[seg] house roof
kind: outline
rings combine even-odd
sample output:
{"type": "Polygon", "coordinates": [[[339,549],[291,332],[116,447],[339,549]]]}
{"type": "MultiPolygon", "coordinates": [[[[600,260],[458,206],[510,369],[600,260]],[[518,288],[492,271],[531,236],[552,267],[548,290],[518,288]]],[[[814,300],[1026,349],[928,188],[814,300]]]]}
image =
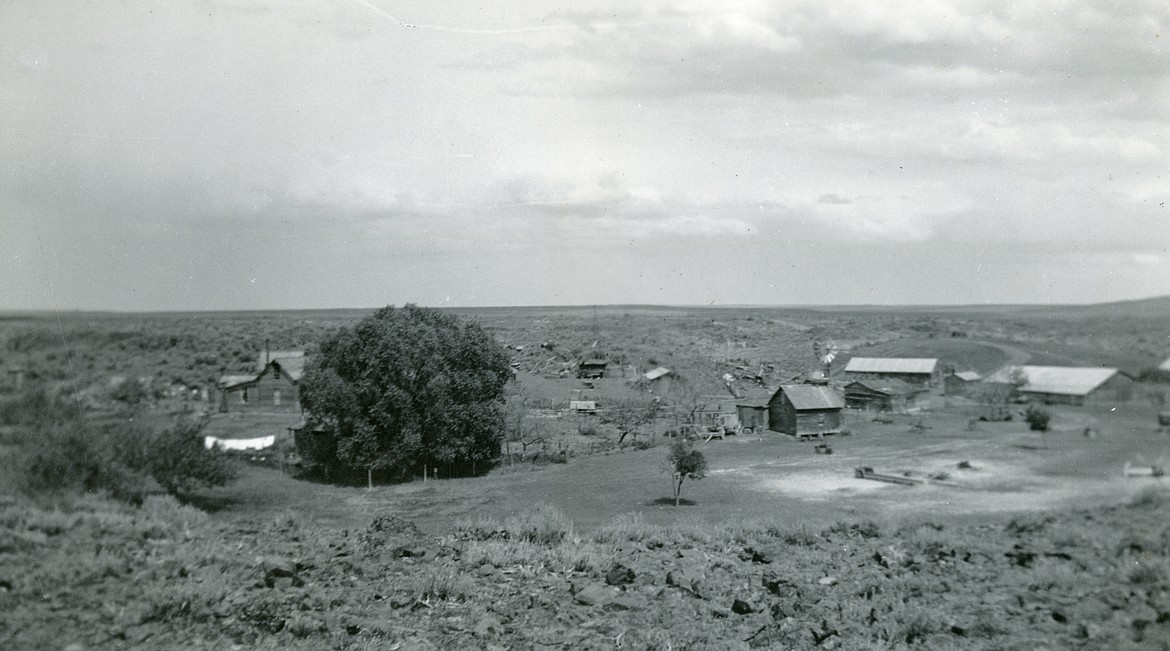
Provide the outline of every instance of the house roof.
{"type": "Polygon", "coordinates": [[[957,372],[952,375],[962,380],[969,382],[973,382],[982,379],[982,377],[979,373],[972,371],[964,371],[960,372],[957,372]]]}
{"type": "Polygon", "coordinates": [[[608,364],[607,360],[601,359],[587,359],[580,362],[578,366],[607,366],[608,364]]]}
{"type": "Polygon", "coordinates": [[[652,381],[669,374],[673,371],[669,369],[661,366],[647,372],[643,375],[644,379],[652,381]]]}
{"type": "Polygon", "coordinates": [[[933,373],[938,363],[937,358],[875,358],[853,357],[844,368],[845,372],[882,373],[902,373],[929,374],[933,373]]]}
{"type": "Polygon", "coordinates": [[[238,386],[252,382],[256,379],[257,375],[224,375],[219,378],[217,385],[221,388],[226,389],[238,386]]]}
{"type": "Polygon", "coordinates": [[[1170,358],[1168,358],[1158,366],[1158,369],[1164,371],[1170,371],[1170,358]]]}
{"type": "Polygon", "coordinates": [[[851,383],[845,387],[848,391],[848,386],[855,385],[861,385],[871,390],[891,396],[898,395],[905,395],[910,393],[911,389],[908,384],[895,378],[880,380],[860,380],[851,383]]]}
{"type": "Polygon", "coordinates": [[[1084,367],[1026,366],[1010,366],[1002,368],[987,378],[988,383],[1010,383],[1011,374],[1017,369],[1021,372],[1025,383],[1019,388],[1022,392],[1083,396],[1093,391],[1117,374],[1118,370],[1114,368],[1084,367]]]}
{"type": "Polygon", "coordinates": [[[299,358],[303,360],[305,354],[305,350],[265,351],[261,350],[258,354],[255,369],[257,373],[263,372],[270,362],[279,360],[282,361],[282,368],[285,368],[284,360],[295,359],[299,358]]]}
{"type": "Polygon", "coordinates": [[[844,399],[830,388],[825,386],[803,384],[799,385],[784,385],[779,388],[776,393],[784,393],[797,411],[806,410],[835,409],[845,408],[844,399]]]}
{"type": "Polygon", "coordinates": [[[273,359],[271,363],[277,365],[295,382],[300,380],[304,373],[304,369],[308,359],[304,357],[286,357],[288,358],[273,359]]]}

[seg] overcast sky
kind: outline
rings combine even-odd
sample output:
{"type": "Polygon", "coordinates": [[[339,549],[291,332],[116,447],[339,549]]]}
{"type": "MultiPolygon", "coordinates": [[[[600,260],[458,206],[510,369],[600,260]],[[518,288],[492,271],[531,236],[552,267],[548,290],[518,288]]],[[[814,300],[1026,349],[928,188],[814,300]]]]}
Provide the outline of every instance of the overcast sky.
{"type": "Polygon", "coordinates": [[[200,0],[102,2],[3,0],[0,17],[0,308],[149,310],[363,307],[411,302],[433,305],[1097,302],[1170,293],[1170,2],[1032,2],[715,1],[511,2],[200,0]]]}

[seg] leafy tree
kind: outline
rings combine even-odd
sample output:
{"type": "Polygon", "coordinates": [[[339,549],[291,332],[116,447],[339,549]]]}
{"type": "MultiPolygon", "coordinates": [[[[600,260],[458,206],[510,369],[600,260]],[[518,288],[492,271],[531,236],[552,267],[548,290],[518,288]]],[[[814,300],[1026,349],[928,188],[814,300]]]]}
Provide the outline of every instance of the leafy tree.
{"type": "Polygon", "coordinates": [[[335,444],[316,446],[307,461],[312,465],[342,472],[365,470],[370,481],[374,472],[400,477],[420,469],[441,466],[454,473],[485,467],[499,457],[503,427],[502,408],[505,387],[511,376],[508,353],[480,326],[439,310],[409,304],[402,308],[384,307],[351,328],[343,328],[325,339],[302,379],[299,398],[307,412],[307,427],[332,432],[335,444]]]}
{"type": "Polygon", "coordinates": [[[680,504],[681,489],[685,479],[701,480],[705,475],[707,470],[707,463],[704,455],[699,451],[694,449],[692,441],[685,439],[677,439],[670,447],[666,462],[667,469],[670,473],[672,478],[672,488],[676,507],[680,504]]]}
{"type": "Polygon", "coordinates": [[[1052,416],[1051,412],[1035,405],[1030,405],[1025,412],[1024,418],[1032,431],[1037,431],[1044,432],[1048,430],[1050,422],[1052,416]]]}

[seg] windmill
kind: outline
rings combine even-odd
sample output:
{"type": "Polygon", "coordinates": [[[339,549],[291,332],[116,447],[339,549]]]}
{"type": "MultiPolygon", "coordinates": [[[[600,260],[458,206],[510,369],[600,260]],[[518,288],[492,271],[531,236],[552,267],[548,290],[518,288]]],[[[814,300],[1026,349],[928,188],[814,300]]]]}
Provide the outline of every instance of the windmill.
{"type": "Polygon", "coordinates": [[[824,366],[824,376],[826,380],[830,378],[831,366],[832,362],[838,355],[840,350],[837,344],[830,340],[816,340],[813,344],[815,354],[818,359],[824,366]]]}

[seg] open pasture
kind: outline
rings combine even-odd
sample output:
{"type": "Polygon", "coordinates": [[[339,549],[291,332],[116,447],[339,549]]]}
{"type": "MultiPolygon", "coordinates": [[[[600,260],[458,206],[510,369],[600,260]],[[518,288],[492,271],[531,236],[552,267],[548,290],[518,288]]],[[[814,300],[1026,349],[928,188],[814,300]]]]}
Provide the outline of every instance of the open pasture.
{"type": "Polygon", "coordinates": [[[663,446],[575,457],[566,464],[505,466],[484,477],[377,486],[371,492],[362,487],[332,487],[296,481],[269,469],[251,469],[233,485],[214,491],[220,518],[246,520],[262,516],[277,507],[314,521],[356,526],[374,516],[391,514],[411,520],[429,532],[442,533],[463,519],[512,516],[545,502],[565,512],[582,531],[596,528],[623,514],[636,513],[655,525],[702,524],[715,526],[768,522],[826,524],[841,521],[901,522],[922,519],[958,523],[1015,513],[1031,513],[1124,501],[1143,489],[1163,484],[1159,479],[1122,477],[1124,463],[1147,464],[1170,458],[1170,434],[1156,432],[1151,407],[1138,405],[1113,411],[1108,408],[1057,407],[1052,430],[1044,435],[1029,430],[1022,420],[998,423],[981,422],[971,431],[966,418],[941,412],[899,416],[891,424],[873,423],[857,412],[849,416],[854,435],[828,438],[834,454],[815,454],[815,442],[799,442],[775,433],[750,434],[698,444],[711,467],[705,480],[685,483],[683,507],[668,504],[669,478],[662,468],[663,446]],[[922,485],[904,486],[855,478],[854,468],[869,465],[879,472],[923,479],[922,485]],[[912,425],[920,422],[930,429],[912,431],[912,425]],[[1085,427],[1096,430],[1093,438],[1084,437],[1085,427]]]}

